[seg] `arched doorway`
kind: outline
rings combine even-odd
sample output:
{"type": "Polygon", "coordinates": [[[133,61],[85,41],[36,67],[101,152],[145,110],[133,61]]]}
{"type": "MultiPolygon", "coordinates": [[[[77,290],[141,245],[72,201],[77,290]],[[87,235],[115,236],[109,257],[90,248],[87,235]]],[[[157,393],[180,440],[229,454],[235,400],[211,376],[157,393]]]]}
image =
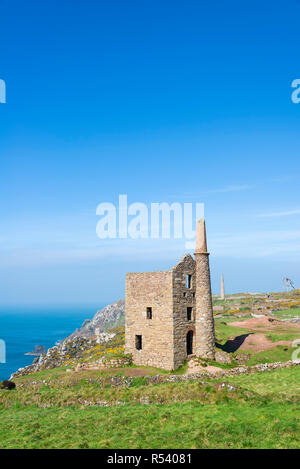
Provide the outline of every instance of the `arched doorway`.
{"type": "Polygon", "coordinates": [[[193,352],[193,331],[191,330],[190,329],[187,333],[186,339],[187,355],[191,355],[193,352]]]}

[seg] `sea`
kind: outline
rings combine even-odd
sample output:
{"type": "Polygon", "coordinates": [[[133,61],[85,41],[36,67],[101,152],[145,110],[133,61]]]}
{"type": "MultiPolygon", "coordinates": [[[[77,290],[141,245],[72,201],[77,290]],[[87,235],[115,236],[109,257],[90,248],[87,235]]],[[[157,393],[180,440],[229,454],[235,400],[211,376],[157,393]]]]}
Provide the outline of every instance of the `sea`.
{"type": "Polygon", "coordinates": [[[58,341],[62,340],[82,325],[85,319],[92,319],[98,309],[102,308],[105,305],[89,306],[79,306],[75,306],[53,307],[49,308],[41,307],[21,308],[0,307],[0,381],[7,379],[17,370],[28,365],[32,364],[34,357],[24,354],[34,350],[35,345],[43,345],[47,349],[56,345],[58,341]]]}

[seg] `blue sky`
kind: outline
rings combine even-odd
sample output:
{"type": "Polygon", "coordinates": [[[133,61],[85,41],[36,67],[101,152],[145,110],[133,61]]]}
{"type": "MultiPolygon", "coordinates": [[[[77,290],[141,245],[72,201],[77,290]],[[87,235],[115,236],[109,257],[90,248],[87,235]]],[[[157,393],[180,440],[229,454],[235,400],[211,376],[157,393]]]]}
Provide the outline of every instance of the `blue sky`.
{"type": "Polygon", "coordinates": [[[169,269],[185,252],[185,240],[99,240],[96,235],[96,206],[102,202],[117,202],[119,194],[127,194],[129,203],[136,202],[204,202],[211,263],[213,291],[218,292],[220,275],[224,272],[226,292],[280,290],[282,277],[289,276],[300,286],[300,202],[299,198],[300,148],[300,106],[291,102],[291,82],[300,76],[299,37],[300,1],[217,1],[213,2],[148,0],[128,1],[27,1],[1,0],[0,5],[0,78],[6,81],[8,103],[0,105],[0,305],[59,304],[102,304],[124,297],[124,276],[126,271],[169,269]]]}

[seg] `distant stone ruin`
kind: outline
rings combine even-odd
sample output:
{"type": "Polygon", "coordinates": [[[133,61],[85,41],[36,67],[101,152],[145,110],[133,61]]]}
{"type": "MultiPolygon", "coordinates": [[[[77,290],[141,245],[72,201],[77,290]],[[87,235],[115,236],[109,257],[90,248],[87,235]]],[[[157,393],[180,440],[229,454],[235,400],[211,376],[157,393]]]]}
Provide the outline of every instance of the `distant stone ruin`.
{"type": "Polygon", "coordinates": [[[220,298],[221,300],[225,300],[225,294],[224,281],[224,277],[222,273],[221,276],[221,294],[220,298]]]}

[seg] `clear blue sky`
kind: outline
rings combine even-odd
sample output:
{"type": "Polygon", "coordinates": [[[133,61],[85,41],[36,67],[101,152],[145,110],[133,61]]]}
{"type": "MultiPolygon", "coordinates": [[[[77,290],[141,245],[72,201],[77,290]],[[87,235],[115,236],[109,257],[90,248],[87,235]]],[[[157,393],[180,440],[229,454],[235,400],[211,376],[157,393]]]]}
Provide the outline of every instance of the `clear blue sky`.
{"type": "Polygon", "coordinates": [[[290,276],[300,287],[300,202],[299,197],[300,149],[300,106],[291,102],[292,80],[300,78],[299,29],[300,1],[179,1],[175,0],[41,1],[1,0],[0,5],[0,76],[7,84],[7,104],[0,104],[0,304],[51,304],[88,303],[97,305],[124,297],[124,276],[126,271],[169,269],[185,252],[184,241],[119,240],[101,241],[96,237],[96,206],[102,202],[116,202],[119,194],[128,194],[128,202],[204,202],[205,206],[211,264],[213,291],[219,291],[219,274],[224,273],[227,292],[280,290],[282,276],[290,276]]]}

